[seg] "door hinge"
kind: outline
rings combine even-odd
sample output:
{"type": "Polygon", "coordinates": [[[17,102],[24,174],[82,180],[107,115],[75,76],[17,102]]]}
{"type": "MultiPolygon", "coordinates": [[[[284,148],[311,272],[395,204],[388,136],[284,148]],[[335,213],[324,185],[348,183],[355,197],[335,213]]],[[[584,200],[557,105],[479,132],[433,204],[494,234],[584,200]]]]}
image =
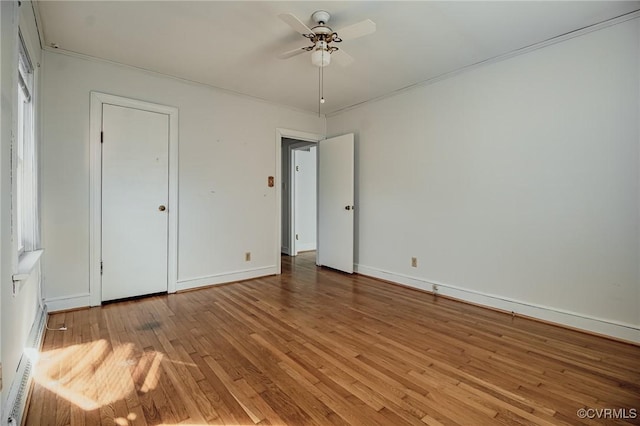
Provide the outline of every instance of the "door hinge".
{"type": "Polygon", "coordinates": [[[100,273],[102,276],[103,272],[103,261],[101,261],[100,264],[100,273]]]}
{"type": "Polygon", "coordinates": [[[101,143],[105,142],[104,141],[104,135],[103,131],[101,131],[100,140],[101,143]]]}

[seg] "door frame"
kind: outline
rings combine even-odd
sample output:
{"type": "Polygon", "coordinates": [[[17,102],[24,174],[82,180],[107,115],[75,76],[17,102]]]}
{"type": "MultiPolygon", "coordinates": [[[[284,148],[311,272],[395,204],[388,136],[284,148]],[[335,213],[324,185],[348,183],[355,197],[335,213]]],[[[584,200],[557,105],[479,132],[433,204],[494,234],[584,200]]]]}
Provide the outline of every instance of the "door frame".
{"type": "Polygon", "coordinates": [[[294,139],[309,142],[313,142],[317,144],[325,138],[323,135],[281,128],[276,128],[275,142],[276,164],[275,176],[276,202],[276,243],[274,252],[276,263],[276,274],[281,274],[281,261],[280,261],[282,242],[282,164],[282,138],[294,139]]]}
{"type": "Polygon", "coordinates": [[[102,237],[101,233],[102,217],[102,159],[101,138],[103,105],[107,104],[169,115],[169,143],[168,152],[169,156],[168,209],[167,288],[168,293],[176,293],[176,288],[178,265],[178,158],[178,108],[99,92],[92,91],[90,102],[90,131],[89,135],[90,167],[90,187],[89,266],[90,270],[89,279],[90,306],[99,306],[102,302],[102,287],[100,267],[102,248],[102,237]]]}

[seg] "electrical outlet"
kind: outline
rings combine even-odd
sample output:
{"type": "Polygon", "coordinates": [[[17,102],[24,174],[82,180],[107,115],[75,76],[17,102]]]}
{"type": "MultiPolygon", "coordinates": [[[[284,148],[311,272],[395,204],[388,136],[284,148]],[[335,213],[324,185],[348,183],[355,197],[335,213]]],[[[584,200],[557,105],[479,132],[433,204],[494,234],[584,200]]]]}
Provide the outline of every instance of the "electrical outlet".
{"type": "Polygon", "coordinates": [[[251,261],[251,252],[246,252],[245,255],[245,261],[251,261]]]}
{"type": "Polygon", "coordinates": [[[417,257],[412,257],[411,260],[411,266],[413,267],[417,267],[417,262],[418,264],[417,257]]]}

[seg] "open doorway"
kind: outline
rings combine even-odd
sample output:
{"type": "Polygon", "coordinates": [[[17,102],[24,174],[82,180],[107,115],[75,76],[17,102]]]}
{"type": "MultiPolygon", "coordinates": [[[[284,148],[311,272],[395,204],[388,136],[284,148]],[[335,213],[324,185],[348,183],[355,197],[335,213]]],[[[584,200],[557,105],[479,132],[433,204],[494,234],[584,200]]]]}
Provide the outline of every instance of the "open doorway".
{"type": "Polygon", "coordinates": [[[282,186],[281,227],[281,254],[295,257],[298,253],[316,251],[317,245],[317,147],[315,142],[289,138],[282,138],[281,165],[282,186]]]}
{"type": "Polygon", "coordinates": [[[291,226],[291,218],[295,218],[295,213],[291,214],[292,203],[288,194],[296,193],[291,189],[291,166],[284,167],[282,163],[287,161],[292,165],[290,147],[285,145],[287,139],[296,140],[290,144],[295,148],[302,148],[315,145],[317,171],[316,176],[316,251],[315,255],[316,265],[332,268],[348,273],[353,273],[354,243],[354,133],[346,134],[326,139],[320,135],[278,128],[276,132],[275,144],[276,156],[276,172],[275,181],[281,183],[276,185],[276,236],[275,253],[278,259],[276,266],[276,275],[282,272],[281,252],[291,253],[292,241],[296,232],[291,226]],[[282,217],[288,214],[290,218],[285,222],[282,217]],[[284,182],[288,178],[288,184],[284,182]]]}

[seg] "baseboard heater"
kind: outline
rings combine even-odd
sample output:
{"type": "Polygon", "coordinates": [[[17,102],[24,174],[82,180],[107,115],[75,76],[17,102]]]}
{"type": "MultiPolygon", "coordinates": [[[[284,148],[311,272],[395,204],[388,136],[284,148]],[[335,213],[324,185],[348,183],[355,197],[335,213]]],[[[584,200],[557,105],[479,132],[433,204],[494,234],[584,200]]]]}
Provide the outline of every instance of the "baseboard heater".
{"type": "MultiPolygon", "coordinates": [[[[24,352],[22,355],[18,366],[17,373],[10,388],[4,412],[5,416],[2,420],[2,425],[14,426],[18,426],[22,424],[30,385],[31,385],[33,365],[34,360],[24,352]]],[[[47,319],[47,309],[46,305],[39,310],[39,314],[37,315],[25,344],[25,348],[31,348],[34,354],[39,352],[46,327],[47,319]]]]}

